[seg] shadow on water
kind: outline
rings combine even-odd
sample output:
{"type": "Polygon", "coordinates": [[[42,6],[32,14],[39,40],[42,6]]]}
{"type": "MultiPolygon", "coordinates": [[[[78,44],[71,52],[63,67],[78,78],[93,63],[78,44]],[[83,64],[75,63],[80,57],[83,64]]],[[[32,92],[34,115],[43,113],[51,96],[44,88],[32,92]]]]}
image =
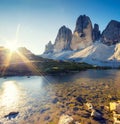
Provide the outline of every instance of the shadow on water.
{"type": "Polygon", "coordinates": [[[86,70],[88,71],[83,71],[75,73],[71,73],[58,75],[50,76],[46,76],[46,78],[49,82],[54,83],[58,83],[71,82],[76,81],[74,80],[82,78],[95,79],[112,79],[118,77],[120,75],[120,71],[118,70],[86,70]]]}

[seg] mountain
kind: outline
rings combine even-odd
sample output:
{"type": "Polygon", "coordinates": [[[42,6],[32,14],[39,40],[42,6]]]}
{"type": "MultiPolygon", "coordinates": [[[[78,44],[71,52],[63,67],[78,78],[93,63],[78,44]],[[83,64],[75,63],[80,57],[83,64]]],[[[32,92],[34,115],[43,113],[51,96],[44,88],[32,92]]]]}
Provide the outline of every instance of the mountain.
{"type": "Polygon", "coordinates": [[[71,49],[70,46],[72,38],[72,32],[68,27],[64,26],[62,26],[59,30],[55,40],[55,43],[53,44],[52,45],[51,40],[45,47],[44,55],[45,54],[53,52],[60,52],[64,50],[70,50],[71,49]]]}
{"type": "Polygon", "coordinates": [[[115,67],[120,67],[120,43],[119,43],[115,45],[109,46],[100,42],[96,42],[98,43],[95,43],[81,50],[75,51],[64,51],[57,53],[52,53],[40,55],[45,58],[50,58],[55,60],[59,60],[77,62],[84,62],[92,65],[99,66],[107,66],[117,68],[115,67]]]}
{"type": "Polygon", "coordinates": [[[0,47],[0,76],[7,76],[26,75],[36,74],[38,72],[35,70],[36,66],[34,66],[36,62],[37,64],[38,60],[39,62],[45,60],[43,59],[42,58],[35,55],[30,51],[24,47],[21,47],[17,49],[17,50],[13,52],[8,49],[4,47],[0,47]]]}
{"type": "MultiPolygon", "coordinates": [[[[49,52],[46,54],[42,54],[41,56],[45,58],[49,58],[57,60],[63,60],[79,62],[84,62],[95,65],[102,66],[119,67],[120,65],[120,22],[119,22],[115,20],[111,20],[103,31],[102,34],[99,29],[99,25],[95,23],[93,27],[92,24],[92,23],[89,17],[85,15],[80,15],[77,20],[76,23],[75,29],[73,33],[74,34],[70,33],[70,38],[68,34],[66,38],[70,40],[62,40],[66,33],[65,32],[66,28],[65,26],[61,28],[60,29],[56,38],[53,50],[53,53],[49,52]],[[69,41],[70,42],[65,42],[65,41],[69,41]]],[[[67,29],[71,31],[68,32],[71,32],[72,31],[69,29],[67,29]]]]}
{"type": "Polygon", "coordinates": [[[108,45],[116,44],[116,43],[120,42],[120,22],[119,22],[115,20],[111,20],[105,29],[102,33],[101,40],[102,42],[108,45]]]}
{"type": "Polygon", "coordinates": [[[66,26],[62,26],[59,30],[57,36],[55,40],[54,48],[54,52],[59,52],[63,50],[70,50],[70,45],[72,38],[72,31],[68,28],[66,26]]]}
{"type": "Polygon", "coordinates": [[[44,54],[50,53],[54,51],[53,50],[54,47],[51,41],[50,40],[46,46],[45,45],[45,50],[44,54]]]}
{"type": "MultiPolygon", "coordinates": [[[[0,47],[0,77],[3,76],[24,76],[39,75],[52,74],[63,73],[67,73],[73,71],[78,71],[87,69],[92,68],[93,68],[93,66],[89,64],[83,63],[79,64],[77,63],[54,60],[50,59],[46,59],[39,56],[35,55],[30,51],[27,48],[23,47],[18,48],[17,50],[13,52],[6,48],[2,47],[0,47]]],[[[51,54],[54,52],[50,52],[51,54]]],[[[56,54],[58,53],[57,51],[56,54]]]]}
{"type": "Polygon", "coordinates": [[[85,15],[80,15],[77,20],[76,23],[75,29],[73,33],[72,33],[71,29],[70,29],[67,27],[63,25],[58,31],[58,33],[55,40],[54,44],[53,45],[50,41],[45,47],[44,55],[45,54],[46,54],[50,52],[60,52],[66,50],[77,50],[82,49],[92,44],[94,41],[99,40],[101,35],[99,30],[99,26],[98,24],[94,24],[94,28],[92,27],[92,23],[89,17],[85,15]]]}
{"type": "Polygon", "coordinates": [[[85,15],[80,15],[82,16],[79,16],[76,22],[76,26],[74,31],[71,44],[71,48],[74,50],[79,50],[77,49],[86,48],[84,47],[88,46],[92,44],[92,32],[93,28],[92,27],[92,23],[89,17],[85,15]]]}
{"type": "Polygon", "coordinates": [[[92,31],[92,38],[93,42],[98,41],[99,41],[99,40],[101,36],[100,30],[99,29],[99,25],[98,24],[94,24],[94,27],[92,31]]]}

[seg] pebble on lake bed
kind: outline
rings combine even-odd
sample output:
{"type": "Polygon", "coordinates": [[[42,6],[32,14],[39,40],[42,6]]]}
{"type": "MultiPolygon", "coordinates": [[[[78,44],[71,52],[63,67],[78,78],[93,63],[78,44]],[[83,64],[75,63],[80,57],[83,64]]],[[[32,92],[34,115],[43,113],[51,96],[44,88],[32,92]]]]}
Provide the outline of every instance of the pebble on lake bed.
{"type": "Polygon", "coordinates": [[[97,119],[101,119],[102,118],[102,114],[98,112],[94,109],[92,109],[91,116],[97,118],[97,119]]]}
{"type": "Polygon", "coordinates": [[[8,118],[10,121],[12,118],[16,118],[16,116],[20,113],[18,112],[10,112],[9,114],[4,116],[4,118],[8,118]]]}
{"type": "Polygon", "coordinates": [[[54,98],[52,101],[53,104],[55,104],[59,101],[58,98],[54,98]]]}
{"type": "Polygon", "coordinates": [[[72,124],[70,123],[78,124],[82,124],[80,123],[79,122],[74,120],[71,116],[63,114],[60,118],[58,124],[72,124]]]}
{"type": "Polygon", "coordinates": [[[68,115],[64,115],[64,113],[60,118],[58,124],[70,124],[73,120],[74,119],[70,116],[68,115]]]}
{"type": "Polygon", "coordinates": [[[92,110],[93,108],[93,107],[92,103],[86,103],[86,105],[88,109],[88,110],[92,110]]]}

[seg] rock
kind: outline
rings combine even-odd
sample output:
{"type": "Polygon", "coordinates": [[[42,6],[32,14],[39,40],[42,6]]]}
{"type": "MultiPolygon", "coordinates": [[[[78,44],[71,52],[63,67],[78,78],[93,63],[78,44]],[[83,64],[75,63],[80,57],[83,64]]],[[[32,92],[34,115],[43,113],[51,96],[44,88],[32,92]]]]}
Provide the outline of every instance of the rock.
{"type": "Polygon", "coordinates": [[[45,120],[49,120],[50,118],[50,116],[47,116],[43,119],[45,120]]]}
{"type": "Polygon", "coordinates": [[[120,22],[113,20],[111,20],[105,29],[102,33],[101,40],[102,42],[108,45],[116,44],[116,43],[120,42],[120,22]]]}
{"type": "Polygon", "coordinates": [[[81,97],[79,96],[75,99],[83,105],[84,101],[85,100],[81,97]]]}
{"type": "Polygon", "coordinates": [[[78,111],[80,109],[78,107],[74,107],[73,110],[74,111],[78,111]]]}
{"type": "Polygon", "coordinates": [[[49,42],[45,47],[44,55],[45,54],[52,53],[53,51],[53,45],[50,40],[49,42]]]}
{"type": "Polygon", "coordinates": [[[44,108],[40,110],[40,112],[42,115],[45,111],[50,110],[50,108],[44,108]]]}
{"type": "Polygon", "coordinates": [[[53,104],[55,104],[59,101],[58,98],[54,98],[52,101],[53,104]]]}
{"type": "Polygon", "coordinates": [[[12,118],[16,118],[16,116],[20,113],[18,112],[10,112],[9,114],[4,116],[4,118],[8,118],[10,121],[12,118]]]}
{"type": "Polygon", "coordinates": [[[93,107],[92,103],[86,103],[86,105],[88,109],[88,110],[92,110],[93,108],[93,107]]]}
{"type": "Polygon", "coordinates": [[[60,118],[58,124],[70,124],[73,120],[74,119],[70,116],[68,115],[64,115],[64,113],[60,118]]]}
{"type": "Polygon", "coordinates": [[[24,118],[24,120],[27,120],[29,116],[27,114],[24,118]]]}
{"type": "Polygon", "coordinates": [[[66,26],[62,26],[59,30],[55,41],[54,48],[54,52],[59,52],[65,50],[72,50],[70,49],[70,45],[72,38],[72,31],[68,28],[66,26]]]}
{"type": "Polygon", "coordinates": [[[110,104],[110,111],[114,111],[118,114],[120,114],[120,101],[115,101],[117,102],[112,102],[108,103],[110,104]]]}
{"type": "Polygon", "coordinates": [[[92,109],[91,116],[97,119],[101,119],[102,118],[102,114],[98,112],[94,109],[92,109]]]}
{"type": "Polygon", "coordinates": [[[77,121],[75,123],[76,124],[82,124],[77,121]]]}
{"type": "Polygon", "coordinates": [[[94,27],[92,32],[92,36],[93,42],[98,41],[100,38],[101,34],[99,29],[99,25],[98,24],[94,24],[94,27]]]}
{"type": "Polygon", "coordinates": [[[82,16],[79,16],[76,23],[76,27],[74,31],[71,44],[71,48],[74,50],[79,50],[77,49],[85,48],[85,47],[90,45],[91,43],[92,45],[92,25],[91,21],[89,17],[85,15],[80,15],[82,16]]]}

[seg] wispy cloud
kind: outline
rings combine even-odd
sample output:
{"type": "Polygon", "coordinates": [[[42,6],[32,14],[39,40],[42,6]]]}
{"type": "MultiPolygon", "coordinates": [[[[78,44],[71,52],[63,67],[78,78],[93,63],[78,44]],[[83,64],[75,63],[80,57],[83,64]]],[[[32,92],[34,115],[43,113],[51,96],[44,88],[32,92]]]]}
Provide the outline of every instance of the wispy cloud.
{"type": "Polygon", "coordinates": [[[18,24],[16,32],[16,37],[15,42],[18,42],[19,40],[19,36],[21,24],[18,24]]]}

